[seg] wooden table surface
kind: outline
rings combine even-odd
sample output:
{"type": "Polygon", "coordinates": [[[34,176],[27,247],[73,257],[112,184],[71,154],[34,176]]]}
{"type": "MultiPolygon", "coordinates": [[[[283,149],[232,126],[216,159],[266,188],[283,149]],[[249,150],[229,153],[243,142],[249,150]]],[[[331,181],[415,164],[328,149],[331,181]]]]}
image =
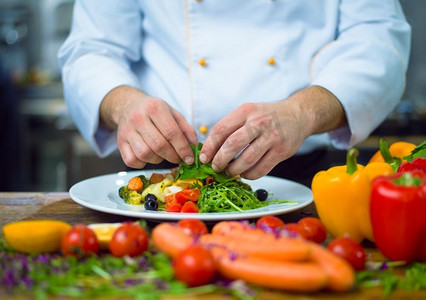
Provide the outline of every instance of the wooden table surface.
{"type": "MultiPolygon", "coordinates": [[[[103,213],[86,208],[76,203],[70,198],[68,193],[0,193],[0,227],[8,223],[23,220],[48,219],[55,219],[64,221],[71,224],[82,223],[86,224],[99,223],[119,222],[132,220],[136,220],[129,217],[103,213]]],[[[360,289],[347,293],[330,293],[324,292],[312,294],[300,294],[265,291],[261,293],[260,298],[273,300],[282,299],[383,299],[383,290],[379,288],[370,288],[368,289],[360,289]]],[[[294,222],[307,215],[311,215],[316,216],[315,208],[313,204],[302,209],[282,216],[282,219],[286,222],[294,222]]],[[[418,291],[414,292],[410,291],[396,290],[388,299],[426,299],[426,291],[418,291]]],[[[184,297],[184,299],[231,299],[232,297],[214,294],[210,295],[184,297]]],[[[0,299],[27,299],[32,297],[25,295],[8,295],[3,292],[0,284],[0,299]]],[[[366,249],[370,256],[375,259],[382,259],[379,252],[371,245],[367,245],[366,249]]],[[[151,221],[147,221],[148,226],[154,226],[159,222],[151,221]]]]}

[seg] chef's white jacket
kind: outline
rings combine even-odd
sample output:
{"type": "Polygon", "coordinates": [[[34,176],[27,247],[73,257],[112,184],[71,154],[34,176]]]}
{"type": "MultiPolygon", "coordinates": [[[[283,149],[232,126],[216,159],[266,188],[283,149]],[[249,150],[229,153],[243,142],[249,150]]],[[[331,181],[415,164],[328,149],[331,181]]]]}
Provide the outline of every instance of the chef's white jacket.
{"type": "Polygon", "coordinates": [[[349,126],[327,133],[309,137],[303,144],[298,153],[306,153],[316,148],[331,144],[342,149],[355,145],[367,137],[388,115],[396,106],[405,89],[405,73],[409,58],[411,31],[397,0],[119,0],[76,0],[73,14],[72,29],[58,55],[62,71],[65,98],[71,114],[81,133],[100,156],[105,156],[116,149],[116,132],[102,128],[99,124],[99,106],[106,94],[117,86],[126,85],[140,89],[150,95],[163,99],[184,115],[197,131],[201,141],[205,139],[209,131],[220,119],[244,102],[267,102],[285,99],[293,93],[310,85],[319,85],[333,93],[344,106],[349,126]]]}

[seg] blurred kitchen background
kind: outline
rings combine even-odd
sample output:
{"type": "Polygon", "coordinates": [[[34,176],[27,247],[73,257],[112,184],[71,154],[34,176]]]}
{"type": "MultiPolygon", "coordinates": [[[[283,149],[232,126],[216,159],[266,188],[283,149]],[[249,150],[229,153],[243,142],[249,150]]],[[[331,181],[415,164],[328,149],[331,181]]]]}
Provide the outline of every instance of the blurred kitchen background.
{"type": "MultiPolygon", "coordinates": [[[[91,177],[120,171],[125,168],[118,153],[103,159],[98,158],[76,130],[68,114],[63,97],[60,75],[56,57],[57,51],[69,32],[71,21],[73,0],[0,0],[0,128],[1,132],[0,147],[0,191],[66,191],[76,182],[91,177]]],[[[361,151],[360,162],[364,163],[378,147],[378,138],[385,135],[389,143],[396,140],[402,140],[418,143],[426,139],[426,0],[401,0],[402,5],[413,30],[413,44],[405,94],[400,104],[384,123],[374,133],[370,138],[359,146],[361,151]]],[[[333,158],[336,164],[344,163],[345,151],[333,150],[333,158]]]]}

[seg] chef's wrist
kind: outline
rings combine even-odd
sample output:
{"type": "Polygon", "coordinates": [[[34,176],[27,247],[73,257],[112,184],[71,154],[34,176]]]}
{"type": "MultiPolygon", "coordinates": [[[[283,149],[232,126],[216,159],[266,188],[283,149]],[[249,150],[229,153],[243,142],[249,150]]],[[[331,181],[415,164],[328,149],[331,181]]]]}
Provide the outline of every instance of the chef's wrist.
{"type": "Polygon", "coordinates": [[[338,99],[328,90],[320,86],[310,86],[295,93],[286,100],[293,108],[297,117],[303,126],[307,136],[331,131],[343,126],[347,123],[344,108],[338,99]]]}

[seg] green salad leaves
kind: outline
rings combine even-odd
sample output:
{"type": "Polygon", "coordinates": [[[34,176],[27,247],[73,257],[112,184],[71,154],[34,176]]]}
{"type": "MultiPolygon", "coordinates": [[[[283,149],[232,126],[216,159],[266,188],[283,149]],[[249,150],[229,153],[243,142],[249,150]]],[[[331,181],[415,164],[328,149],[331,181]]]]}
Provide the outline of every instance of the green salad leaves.
{"type": "Polygon", "coordinates": [[[203,145],[204,144],[200,143],[197,145],[191,145],[192,149],[194,153],[194,163],[191,165],[186,164],[185,162],[181,162],[179,166],[179,170],[177,175],[175,179],[186,179],[195,178],[201,180],[203,180],[212,175],[217,182],[223,182],[229,179],[227,175],[223,172],[217,173],[213,170],[210,163],[202,163],[199,158],[199,154],[203,145]]]}

